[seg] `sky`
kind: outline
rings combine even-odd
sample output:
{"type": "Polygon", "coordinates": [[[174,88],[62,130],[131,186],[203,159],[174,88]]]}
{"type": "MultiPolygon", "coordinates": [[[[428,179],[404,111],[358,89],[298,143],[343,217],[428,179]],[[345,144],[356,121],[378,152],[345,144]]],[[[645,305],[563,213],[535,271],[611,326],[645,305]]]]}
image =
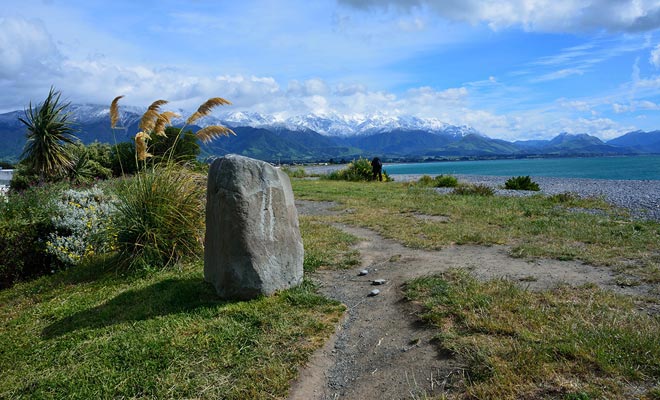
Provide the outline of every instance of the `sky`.
{"type": "Polygon", "coordinates": [[[71,103],[109,104],[115,96],[125,95],[120,104],[145,107],[158,98],[170,101],[171,109],[193,110],[209,97],[223,97],[234,103],[226,110],[262,112],[284,118],[302,114],[367,116],[373,114],[435,118],[451,124],[471,126],[490,137],[509,140],[550,138],[562,132],[591,134],[606,140],[634,130],[660,130],[660,0],[302,0],[280,1],[260,0],[130,0],[3,0],[0,12],[0,112],[20,110],[43,101],[52,85],[71,103]]]}

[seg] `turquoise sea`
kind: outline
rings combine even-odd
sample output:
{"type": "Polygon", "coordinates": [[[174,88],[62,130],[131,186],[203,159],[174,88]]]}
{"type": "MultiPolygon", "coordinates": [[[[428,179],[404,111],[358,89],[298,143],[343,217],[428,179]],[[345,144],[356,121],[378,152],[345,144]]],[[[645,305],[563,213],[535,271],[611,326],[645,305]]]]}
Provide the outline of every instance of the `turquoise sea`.
{"type": "Polygon", "coordinates": [[[601,179],[626,180],[660,180],[660,155],[652,156],[598,157],[572,158],[549,158],[505,160],[459,161],[401,164],[387,164],[383,167],[390,175],[405,174],[426,174],[430,175],[445,174],[485,175],[504,176],[519,176],[523,175],[553,177],[601,179]]]}

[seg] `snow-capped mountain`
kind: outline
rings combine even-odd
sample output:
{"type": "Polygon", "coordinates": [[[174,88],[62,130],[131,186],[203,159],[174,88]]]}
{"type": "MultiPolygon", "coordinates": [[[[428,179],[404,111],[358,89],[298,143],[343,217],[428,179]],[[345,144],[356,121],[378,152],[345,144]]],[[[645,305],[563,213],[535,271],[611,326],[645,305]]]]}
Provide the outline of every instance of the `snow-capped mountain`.
{"type": "MultiPolygon", "coordinates": [[[[458,138],[473,134],[484,136],[471,127],[450,125],[435,118],[422,118],[411,116],[391,116],[380,113],[365,115],[343,115],[335,113],[330,113],[322,115],[314,114],[300,115],[284,118],[252,111],[232,111],[226,112],[218,111],[196,121],[195,125],[202,127],[217,124],[221,124],[232,128],[241,127],[247,127],[269,129],[286,129],[292,131],[313,131],[325,136],[336,137],[350,137],[358,135],[370,135],[390,132],[398,130],[409,131],[421,131],[452,136],[458,138]]],[[[101,122],[109,119],[109,106],[92,104],[71,104],[69,109],[75,121],[84,124],[101,122]]],[[[146,108],[119,105],[120,126],[129,126],[139,121],[146,108]]],[[[181,125],[192,112],[180,110],[174,110],[183,117],[173,119],[173,124],[181,125]]]]}
{"type": "Polygon", "coordinates": [[[282,119],[254,112],[234,112],[218,117],[210,117],[200,122],[209,124],[218,122],[231,127],[246,126],[257,128],[283,128],[294,131],[301,131],[310,130],[326,136],[348,137],[358,135],[370,135],[391,132],[396,130],[423,131],[440,134],[446,134],[456,137],[463,137],[470,134],[483,135],[471,127],[450,125],[434,118],[420,118],[412,116],[389,116],[382,114],[372,114],[367,116],[353,115],[328,114],[324,115],[311,114],[294,116],[286,119],[282,119]]]}
{"type": "MultiPolygon", "coordinates": [[[[526,155],[585,155],[657,153],[655,132],[645,133],[633,132],[636,145],[643,139],[643,143],[630,148],[628,136],[620,139],[625,142],[618,146],[616,140],[610,144],[588,135],[560,135],[551,140],[512,143],[486,137],[471,127],[450,125],[437,119],[408,116],[392,116],[381,113],[366,115],[311,114],[283,118],[279,116],[243,111],[230,111],[220,108],[209,116],[199,119],[189,128],[194,131],[209,125],[220,124],[231,127],[238,135],[227,138],[222,138],[204,146],[204,154],[222,155],[230,153],[242,154],[266,160],[305,162],[324,160],[349,160],[357,157],[378,155],[392,159],[431,159],[439,157],[468,157],[526,155]]],[[[110,129],[109,105],[72,104],[68,110],[75,122],[76,136],[84,143],[100,142],[105,143],[130,142],[139,129],[139,122],[146,109],[120,105],[120,129],[110,129]]],[[[0,134],[3,144],[0,148],[0,160],[18,161],[25,144],[25,127],[18,119],[24,115],[24,110],[0,114],[0,134]]],[[[174,126],[182,126],[192,113],[165,106],[163,110],[175,111],[182,116],[172,122],[174,126]]]]}

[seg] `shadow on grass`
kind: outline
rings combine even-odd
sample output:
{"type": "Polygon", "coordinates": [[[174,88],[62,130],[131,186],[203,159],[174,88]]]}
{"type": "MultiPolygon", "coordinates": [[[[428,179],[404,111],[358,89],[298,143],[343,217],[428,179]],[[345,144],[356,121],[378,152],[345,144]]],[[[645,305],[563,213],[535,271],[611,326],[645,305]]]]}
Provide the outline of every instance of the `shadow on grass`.
{"type": "Polygon", "coordinates": [[[49,339],[82,329],[94,329],[101,328],[130,321],[141,321],[151,319],[156,317],[192,311],[198,309],[215,307],[228,302],[218,298],[212,286],[199,278],[189,278],[187,279],[168,279],[154,284],[145,288],[126,291],[103,304],[93,308],[79,312],[55,322],[43,329],[42,334],[42,339],[49,339]]]}

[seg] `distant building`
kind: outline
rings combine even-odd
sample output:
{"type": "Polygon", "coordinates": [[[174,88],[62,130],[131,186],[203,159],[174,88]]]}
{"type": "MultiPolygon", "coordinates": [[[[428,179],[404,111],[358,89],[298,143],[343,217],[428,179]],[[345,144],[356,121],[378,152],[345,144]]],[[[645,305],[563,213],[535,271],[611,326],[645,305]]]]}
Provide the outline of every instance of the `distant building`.
{"type": "Polygon", "coordinates": [[[0,168],[0,186],[9,186],[10,183],[13,175],[14,171],[13,169],[4,169],[0,168]]]}

